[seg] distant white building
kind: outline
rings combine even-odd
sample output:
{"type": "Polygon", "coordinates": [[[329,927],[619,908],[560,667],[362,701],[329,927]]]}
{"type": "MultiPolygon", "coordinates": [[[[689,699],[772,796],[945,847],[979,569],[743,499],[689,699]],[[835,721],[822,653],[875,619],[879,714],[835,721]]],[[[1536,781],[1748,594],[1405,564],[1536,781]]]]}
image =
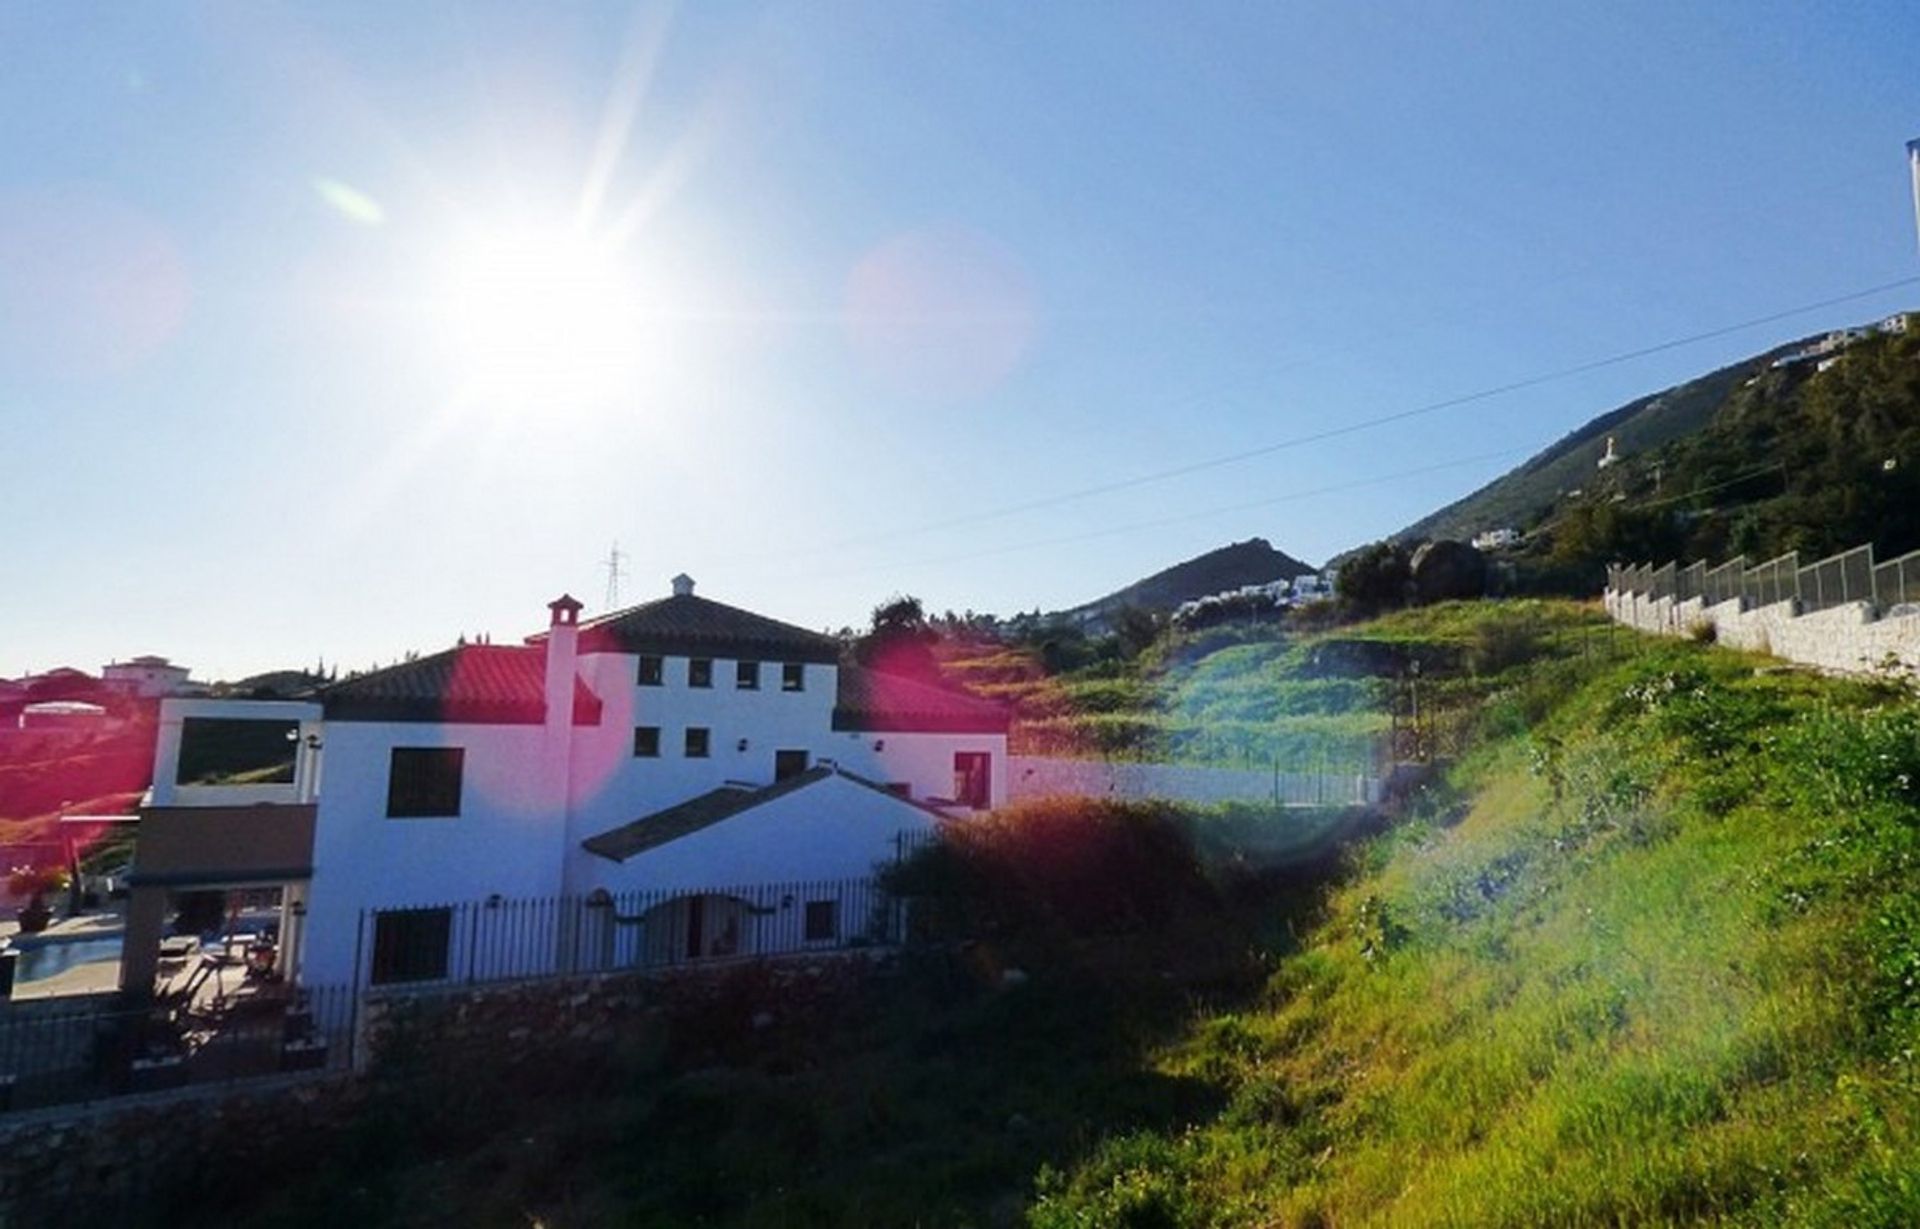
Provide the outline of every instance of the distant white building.
{"type": "Polygon", "coordinates": [[[1911,313],[1902,312],[1891,315],[1880,321],[1876,327],[1877,331],[1883,334],[1903,334],[1909,331],[1911,313]]]}
{"type": "Polygon", "coordinates": [[[1522,538],[1518,530],[1508,527],[1504,527],[1483,532],[1472,539],[1471,544],[1476,550],[1487,551],[1506,549],[1518,545],[1522,538]]]}
{"type": "Polygon", "coordinates": [[[1615,437],[1609,435],[1607,439],[1605,453],[1599,460],[1597,464],[1597,469],[1604,470],[1618,463],[1622,460],[1621,456],[1617,453],[1615,437]]]}
{"type": "Polygon", "coordinates": [[[189,681],[190,668],[173,664],[163,656],[142,655],[123,662],[110,662],[102,668],[102,680],[108,688],[139,698],[154,698],[205,693],[205,686],[189,681]]]}

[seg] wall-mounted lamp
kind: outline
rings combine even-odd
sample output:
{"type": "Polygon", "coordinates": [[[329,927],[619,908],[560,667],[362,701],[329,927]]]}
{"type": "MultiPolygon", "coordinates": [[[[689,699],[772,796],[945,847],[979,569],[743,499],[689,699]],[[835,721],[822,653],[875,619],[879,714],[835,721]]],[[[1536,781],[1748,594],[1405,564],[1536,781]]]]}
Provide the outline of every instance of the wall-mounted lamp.
{"type": "Polygon", "coordinates": [[[746,738],[740,738],[737,743],[737,751],[744,752],[749,749],[749,740],[746,738]]]}
{"type": "Polygon", "coordinates": [[[876,752],[884,752],[886,743],[884,739],[876,739],[873,744],[873,750],[876,752]]]}
{"type": "Polygon", "coordinates": [[[499,908],[503,902],[502,894],[494,893],[488,896],[485,901],[485,907],[492,909],[499,908]]]}
{"type": "Polygon", "coordinates": [[[298,918],[305,918],[307,911],[306,901],[302,900],[295,900],[290,904],[289,909],[291,916],[298,918]]]}
{"type": "Polygon", "coordinates": [[[614,900],[608,890],[604,888],[595,888],[586,898],[585,903],[588,908],[608,908],[612,906],[614,900]]]}

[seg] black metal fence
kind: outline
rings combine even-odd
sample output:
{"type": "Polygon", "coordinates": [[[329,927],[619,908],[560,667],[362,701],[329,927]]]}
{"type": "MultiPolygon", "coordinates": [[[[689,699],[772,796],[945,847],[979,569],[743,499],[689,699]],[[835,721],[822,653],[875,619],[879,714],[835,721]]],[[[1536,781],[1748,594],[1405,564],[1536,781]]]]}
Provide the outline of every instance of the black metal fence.
{"type": "Polygon", "coordinates": [[[519,898],[501,897],[365,911],[360,918],[358,981],[375,988],[463,984],[631,970],[900,943],[905,934],[904,906],[871,877],[863,878],[519,898]]]}
{"type": "MultiPolygon", "coordinates": [[[[900,944],[909,935],[906,904],[874,877],[527,898],[490,897],[483,900],[365,911],[361,915],[355,983],[321,987],[261,982],[230,993],[205,993],[127,1008],[104,996],[69,1002],[47,999],[0,1003],[0,1113],[197,1085],[234,1083],[287,1073],[353,1069],[364,994],[421,992],[462,985],[670,967],[900,944]]],[[[897,851],[902,858],[935,839],[932,833],[902,834],[897,851]]]]}
{"type": "Polygon", "coordinates": [[[1710,569],[1703,561],[1687,565],[1614,565],[1608,569],[1608,587],[1615,592],[1684,601],[1698,598],[1710,606],[1739,598],[1750,609],[1793,599],[1803,614],[1855,602],[1870,602],[1883,614],[1902,604],[1920,604],[1920,550],[1878,563],[1869,544],[1802,566],[1795,551],[1759,564],[1749,564],[1742,556],[1710,569]]]}
{"type": "Polygon", "coordinates": [[[51,999],[21,1002],[0,1008],[0,1112],[12,1112],[196,1085],[227,1084],[287,1073],[350,1069],[353,1059],[354,989],[262,986],[259,993],[229,998],[218,1007],[166,1004],[130,1008],[104,1007],[97,1000],[72,1007],[51,999]]]}

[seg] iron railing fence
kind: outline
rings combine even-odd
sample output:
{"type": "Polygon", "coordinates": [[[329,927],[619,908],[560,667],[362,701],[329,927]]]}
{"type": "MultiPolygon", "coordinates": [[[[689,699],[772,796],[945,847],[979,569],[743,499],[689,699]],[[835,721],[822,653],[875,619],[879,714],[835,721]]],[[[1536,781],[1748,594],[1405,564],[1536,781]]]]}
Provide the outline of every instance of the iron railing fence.
{"type": "Polygon", "coordinates": [[[1871,602],[1882,615],[1900,605],[1920,604],[1920,550],[1883,563],[1876,562],[1871,545],[1863,545],[1802,566],[1797,551],[1751,566],[1741,556],[1712,568],[1702,561],[1682,566],[1673,562],[1659,566],[1614,564],[1607,570],[1610,590],[1654,599],[1701,600],[1708,606],[1739,598],[1751,609],[1790,600],[1797,602],[1803,614],[1857,602],[1871,602]]]}
{"type": "MultiPolygon", "coordinates": [[[[422,988],[636,970],[815,951],[896,945],[904,940],[906,906],[873,877],[514,898],[500,897],[362,911],[355,982],[374,988],[422,988]]],[[[903,857],[927,842],[901,842],[903,857]]]]}
{"type": "Polygon", "coordinates": [[[349,1069],[352,1063],[355,992],[353,987],[295,987],[264,985],[256,993],[233,996],[218,1004],[155,1004],[138,1008],[62,1007],[57,1000],[31,1000],[0,1007],[0,1113],[96,1101],[124,1095],[197,1085],[231,1084],[294,1072],[349,1069]]]}

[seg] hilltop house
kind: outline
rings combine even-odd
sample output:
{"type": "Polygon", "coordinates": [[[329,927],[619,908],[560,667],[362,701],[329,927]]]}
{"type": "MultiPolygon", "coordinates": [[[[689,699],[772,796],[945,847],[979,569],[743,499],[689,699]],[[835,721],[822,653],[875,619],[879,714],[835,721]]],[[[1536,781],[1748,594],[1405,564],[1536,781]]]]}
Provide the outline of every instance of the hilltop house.
{"type": "MultiPolygon", "coordinates": [[[[138,994],[151,989],[164,921],[186,890],[278,888],[282,971],[311,985],[382,979],[383,970],[413,979],[459,976],[463,952],[451,925],[453,903],[646,891],[703,896],[715,886],[864,877],[909,835],[927,832],[938,818],[1004,802],[1008,716],[999,706],[934,687],[842,665],[834,639],[695,595],[691,579],[678,577],[671,596],[587,621],[569,596],[551,603],[548,630],[517,646],[470,644],[328,686],[312,700],[167,699],[162,706],[153,789],[141,814],[121,986],[138,994]],[[283,763],[224,779],[209,770],[222,747],[279,748],[283,763]]],[[[857,921],[835,918],[831,901],[807,901],[807,942],[835,942],[857,921]]]]}
{"type": "Polygon", "coordinates": [[[110,662],[102,668],[101,678],[105,687],[134,697],[149,699],[173,695],[200,694],[205,692],[206,686],[190,681],[190,668],[173,664],[164,656],[142,655],[125,662],[110,662]]]}

